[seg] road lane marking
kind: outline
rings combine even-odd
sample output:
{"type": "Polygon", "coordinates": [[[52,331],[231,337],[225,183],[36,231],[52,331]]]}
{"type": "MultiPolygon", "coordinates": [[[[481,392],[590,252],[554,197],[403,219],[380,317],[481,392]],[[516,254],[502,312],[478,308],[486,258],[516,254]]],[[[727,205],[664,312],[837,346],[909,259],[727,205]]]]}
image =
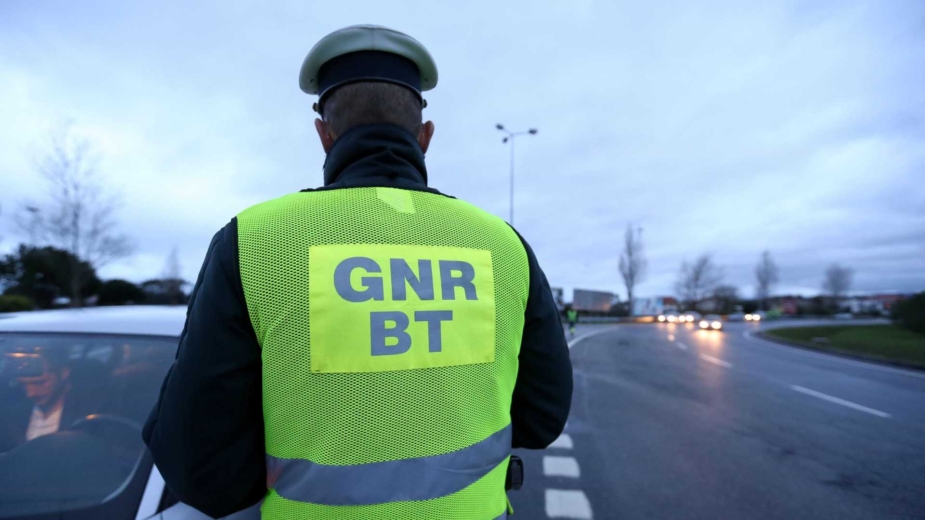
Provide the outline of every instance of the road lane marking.
{"type": "Polygon", "coordinates": [[[830,402],[842,405],[856,410],[865,412],[883,418],[891,418],[890,414],[845,400],[816,391],[797,385],[792,385],[791,388],[795,391],[821,399],[830,402]]]}
{"type": "Polygon", "coordinates": [[[675,336],[673,335],[669,335],[668,337],[669,341],[673,341],[675,340],[675,336]]]}
{"type": "Polygon", "coordinates": [[[676,342],[676,345],[679,349],[684,350],[688,350],[688,346],[683,343],[679,342],[676,342]]]}
{"type": "Polygon", "coordinates": [[[543,470],[544,476],[576,478],[580,477],[580,469],[576,459],[571,457],[553,456],[543,456],[543,470]]]}
{"type": "Polygon", "coordinates": [[[573,346],[577,344],[581,341],[588,338],[602,333],[612,331],[617,329],[617,327],[607,327],[582,334],[568,342],[568,348],[572,348],[573,346]]]}
{"type": "Polygon", "coordinates": [[[555,441],[548,446],[548,448],[569,449],[573,449],[573,443],[572,439],[568,433],[562,433],[555,441]]]}
{"type": "Polygon", "coordinates": [[[593,518],[591,507],[586,495],[581,490],[567,490],[545,489],[545,505],[547,518],[560,518],[584,520],[588,520],[593,518]]]}
{"type": "MultiPolygon", "coordinates": [[[[827,353],[800,348],[788,347],[793,350],[801,352],[807,355],[828,360],[839,363],[851,365],[875,371],[896,374],[921,379],[925,379],[925,374],[897,368],[893,368],[880,365],[868,361],[851,359],[827,353]]],[[[772,345],[779,347],[786,347],[786,345],[754,336],[751,331],[743,331],[743,337],[750,341],[772,345]]]]}
{"type": "Polygon", "coordinates": [[[713,364],[727,368],[732,368],[733,366],[732,364],[717,358],[704,354],[700,354],[700,358],[704,360],[713,364]]]}

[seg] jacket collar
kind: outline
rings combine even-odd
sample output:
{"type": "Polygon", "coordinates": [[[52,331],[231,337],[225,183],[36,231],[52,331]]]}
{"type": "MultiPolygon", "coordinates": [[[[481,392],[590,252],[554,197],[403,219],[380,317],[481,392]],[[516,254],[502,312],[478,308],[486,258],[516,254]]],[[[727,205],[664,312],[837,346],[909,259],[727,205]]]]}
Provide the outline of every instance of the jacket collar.
{"type": "Polygon", "coordinates": [[[410,189],[427,189],[427,175],[423,152],[415,139],[410,133],[398,126],[385,124],[375,124],[358,126],[346,132],[337,139],[327,156],[324,166],[324,186],[328,189],[354,187],[392,187],[410,189]]]}

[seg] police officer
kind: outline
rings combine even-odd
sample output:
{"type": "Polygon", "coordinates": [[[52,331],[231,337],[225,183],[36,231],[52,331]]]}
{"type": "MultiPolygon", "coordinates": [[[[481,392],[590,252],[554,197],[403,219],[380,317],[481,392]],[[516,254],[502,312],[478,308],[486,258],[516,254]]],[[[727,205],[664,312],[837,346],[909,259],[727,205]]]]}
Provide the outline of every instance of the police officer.
{"type": "Polygon", "coordinates": [[[318,97],[316,129],[325,152],[324,187],[287,195],[245,210],[214,236],[191,298],[187,321],[175,360],[144,430],[144,438],[172,494],[212,517],[227,515],[263,500],[263,518],[499,518],[509,509],[505,493],[512,448],[543,449],[560,435],[569,412],[572,384],[568,351],[551,290],[528,244],[503,220],[429,187],[424,158],[434,132],[433,122],[422,122],[423,92],[437,86],[437,68],[427,49],[408,35],[379,26],[352,26],[327,35],[312,48],[301,67],[300,89],[318,97]]]}
{"type": "Polygon", "coordinates": [[[567,309],[566,314],[569,330],[570,335],[574,337],[576,327],[578,320],[578,313],[571,304],[567,309]]]}

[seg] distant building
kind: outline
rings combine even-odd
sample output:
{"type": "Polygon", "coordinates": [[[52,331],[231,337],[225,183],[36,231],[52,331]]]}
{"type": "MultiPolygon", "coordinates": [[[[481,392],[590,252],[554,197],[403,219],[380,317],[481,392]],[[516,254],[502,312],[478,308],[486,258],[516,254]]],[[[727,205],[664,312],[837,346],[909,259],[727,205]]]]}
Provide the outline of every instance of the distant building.
{"type": "Polygon", "coordinates": [[[676,299],[669,296],[663,297],[641,298],[635,298],[633,302],[633,316],[655,316],[669,312],[677,312],[678,308],[678,303],[676,299]]]}
{"type": "Polygon", "coordinates": [[[803,298],[791,297],[784,297],[780,298],[774,308],[779,310],[782,315],[795,315],[798,313],[799,305],[799,301],[803,298]]]}
{"type": "Polygon", "coordinates": [[[845,300],[844,304],[853,314],[876,314],[885,315],[889,313],[893,305],[904,298],[904,295],[894,294],[878,294],[880,295],[862,296],[857,296],[845,300]]]}
{"type": "Polygon", "coordinates": [[[572,303],[573,308],[580,311],[599,313],[609,313],[617,296],[611,292],[582,289],[574,289],[572,303]]]}
{"type": "Polygon", "coordinates": [[[720,302],[717,298],[713,296],[709,296],[693,304],[693,308],[699,312],[708,313],[713,313],[718,312],[721,306],[720,302]]]}

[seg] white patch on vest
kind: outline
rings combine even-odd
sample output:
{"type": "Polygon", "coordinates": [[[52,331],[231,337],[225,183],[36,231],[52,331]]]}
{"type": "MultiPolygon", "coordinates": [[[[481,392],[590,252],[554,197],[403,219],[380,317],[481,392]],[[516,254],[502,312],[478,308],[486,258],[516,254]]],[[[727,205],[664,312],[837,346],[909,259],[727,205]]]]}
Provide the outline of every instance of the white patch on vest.
{"type": "Polygon", "coordinates": [[[384,202],[398,212],[412,214],[416,212],[411,194],[406,190],[390,188],[377,188],[377,195],[378,199],[384,202]]]}

